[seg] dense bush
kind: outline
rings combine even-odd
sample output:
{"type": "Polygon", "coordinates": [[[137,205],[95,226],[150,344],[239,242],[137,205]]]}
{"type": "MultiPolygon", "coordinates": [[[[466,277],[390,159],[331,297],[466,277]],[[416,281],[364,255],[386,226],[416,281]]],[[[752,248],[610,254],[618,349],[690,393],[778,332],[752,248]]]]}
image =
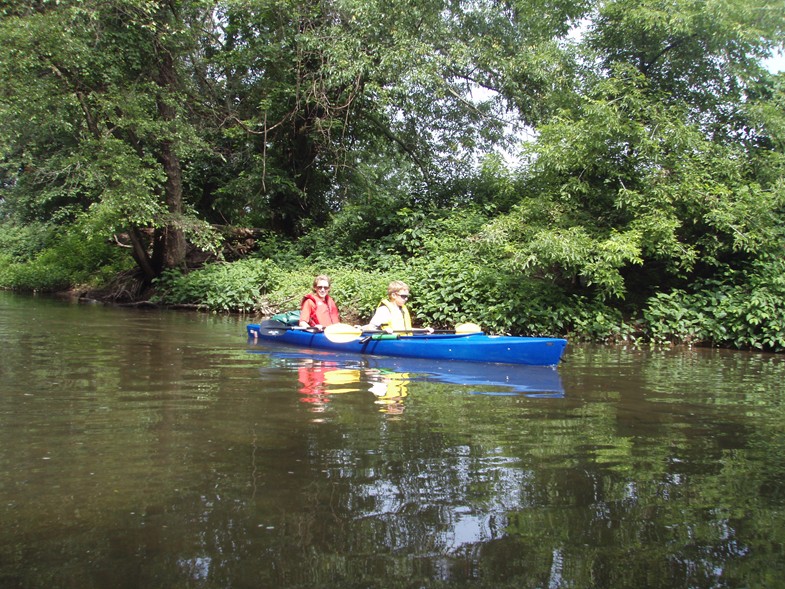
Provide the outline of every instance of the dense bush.
{"type": "Polygon", "coordinates": [[[19,226],[8,223],[0,223],[0,251],[7,255],[10,261],[21,262],[31,260],[47,246],[52,234],[52,227],[40,222],[32,222],[30,225],[19,226]]]}
{"type": "Polygon", "coordinates": [[[176,270],[170,270],[156,281],[157,292],[154,301],[170,305],[185,304],[202,305],[213,311],[235,311],[248,312],[259,307],[261,294],[275,287],[281,272],[276,264],[268,260],[246,259],[231,264],[221,263],[213,263],[186,274],[176,270]]]}
{"type": "MultiPolygon", "coordinates": [[[[691,289],[676,289],[648,298],[643,309],[625,309],[590,292],[569,291],[552,281],[523,274],[504,249],[492,250],[475,238],[483,223],[483,214],[456,214],[431,219],[427,226],[403,239],[397,234],[390,236],[386,244],[416,239],[421,250],[403,254],[394,248],[376,252],[375,256],[358,261],[358,252],[344,254],[342,245],[321,244],[318,255],[303,256],[298,242],[263,241],[253,257],[233,263],[213,263],[187,273],[171,270],[156,282],[155,302],[170,305],[196,305],[217,312],[249,312],[262,316],[298,308],[302,296],[310,290],[314,275],[327,272],[333,279],[333,294],[345,322],[364,323],[371,317],[391,280],[405,280],[413,291],[410,306],[416,324],[448,329],[461,322],[479,323],[487,332],[527,335],[566,335],[573,341],[616,342],[623,341],[680,342],[785,351],[785,315],[781,303],[785,298],[785,263],[780,256],[761,257],[740,271],[729,268],[717,278],[696,281],[691,289]]],[[[4,230],[6,250],[0,253],[0,287],[44,291],[64,289],[79,285],[101,286],[129,267],[128,258],[114,245],[98,238],[90,239],[75,228],[52,239],[36,253],[34,236],[4,230]]]]}
{"type": "Polygon", "coordinates": [[[462,322],[478,322],[487,332],[521,335],[563,335],[569,333],[575,339],[594,341],[614,341],[631,338],[631,327],[625,323],[619,310],[598,300],[566,294],[550,282],[533,279],[512,271],[500,260],[477,259],[471,252],[458,253],[412,260],[412,281],[416,289],[413,306],[424,322],[435,326],[448,328],[462,322]]]}
{"type": "MultiPolygon", "coordinates": [[[[568,335],[572,341],[639,341],[699,343],[780,351],[785,350],[785,313],[780,302],[785,298],[785,262],[776,257],[753,264],[745,271],[729,271],[720,279],[701,281],[690,291],[678,289],[649,298],[640,322],[634,316],[625,318],[619,309],[599,299],[567,293],[547,281],[533,279],[511,271],[501,259],[479,258],[469,245],[462,248],[445,238],[440,250],[405,259],[387,253],[379,270],[355,269],[347,259],[334,259],[332,267],[316,266],[285,248],[277,253],[279,264],[270,259],[246,259],[230,264],[210,264],[186,274],[178,271],[167,272],[157,283],[156,302],[172,305],[183,304],[199,305],[216,312],[253,312],[262,315],[298,308],[302,295],[309,292],[314,275],[327,272],[333,279],[333,295],[340,307],[344,322],[365,323],[386,293],[387,283],[398,278],[409,283],[413,295],[410,305],[416,323],[446,329],[463,322],[478,322],[487,332],[532,335],[568,335]],[[643,334],[634,332],[643,325],[643,334]]],[[[0,253],[0,285],[9,288],[50,291],[87,283],[99,285],[122,269],[121,264],[105,264],[118,254],[106,243],[84,239],[74,233],[65,235],[26,262],[18,262],[7,252],[0,253]]]]}
{"type": "Polygon", "coordinates": [[[721,280],[709,280],[699,283],[694,291],[675,290],[669,293],[661,293],[651,298],[644,313],[650,339],[656,342],[674,341],[708,343],[745,349],[749,348],[779,351],[785,350],[785,311],[781,302],[785,299],[785,263],[780,257],[754,263],[748,271],[728,271],[721,280]]]}
{"type": "Polygon", "coordinates": [[[96,287],[104,284],[116,275],[132,266],[132,262],[127,255],[114,245],[99,237],[84,234],[77,225],[58,235],[46,236],[46,245],[38,249],[42,243],[42,238],[34,233],[7,231],[5,227],[1,233],[6,243],[13,241],[17,244],[0,259],[0,287],[19,290],[51,292],[79,286],[96,287]]]}

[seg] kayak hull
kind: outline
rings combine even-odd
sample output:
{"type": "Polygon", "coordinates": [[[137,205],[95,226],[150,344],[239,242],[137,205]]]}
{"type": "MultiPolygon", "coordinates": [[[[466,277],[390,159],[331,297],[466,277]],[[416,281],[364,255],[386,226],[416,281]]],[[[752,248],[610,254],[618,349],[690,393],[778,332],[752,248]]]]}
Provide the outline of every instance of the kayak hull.
{"type": "Polygon", "coordinates": [[[254,342],[260,341],[275,342],[292,346],[328,350],[336,352],[437,360],[456,360],[470,362],[517,364],[536,366],[556,366],[560,361],[567,344],[566,339],[538,337],[492,336],[481,333],[463,334],[421,334],[390,337],[363,336],[347,343],[337,343],[329,340],[325,334],[284,327],[277,329],[263,328],[258,324],[248,324],[247,329],[249,339],[254,342]]]}

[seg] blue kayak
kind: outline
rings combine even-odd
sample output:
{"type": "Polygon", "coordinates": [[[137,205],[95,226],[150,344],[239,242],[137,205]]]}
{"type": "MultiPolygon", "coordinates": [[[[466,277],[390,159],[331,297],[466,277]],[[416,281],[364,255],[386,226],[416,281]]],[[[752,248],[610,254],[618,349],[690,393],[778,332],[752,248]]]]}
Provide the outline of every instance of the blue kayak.
{"type": "Polygon", "coordinates": [[[537,366],[556,366],[560,361],[568,342],[563,338],[501,336],[487,335],[481,332],[465,334],[420,333],[410,335],[364,334],[349,341],[334,342],[321,332],[314,332],[265,321],[263,324],[247,324],[247,331],[250,342],[262,340],[306,348],[328,350],[336,352],[437,360],[456,360],[472,362],[519,364],[537,366]]]}

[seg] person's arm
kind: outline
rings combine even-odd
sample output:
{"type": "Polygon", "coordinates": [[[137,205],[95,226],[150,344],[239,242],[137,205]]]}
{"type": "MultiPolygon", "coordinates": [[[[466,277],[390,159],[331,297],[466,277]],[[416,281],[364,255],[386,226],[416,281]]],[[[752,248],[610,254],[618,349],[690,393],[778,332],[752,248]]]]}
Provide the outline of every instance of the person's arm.
{"type": "Polygon", "coordinates": [[[360,327],[364,331],[380,330],[382,325],[387,323],[391,323],[391,317],[389,309],[385,306],[380,306],[376,311],[369,323],[360,327]]]}
{"type": "Polygon", "coordinates": [[[314,303],[309,299],[305,299],[301,307],[300,314],[299,327],[308,329],[307,328],[311,327],[310,322],[312,314],[315,309],[314,303]]]}

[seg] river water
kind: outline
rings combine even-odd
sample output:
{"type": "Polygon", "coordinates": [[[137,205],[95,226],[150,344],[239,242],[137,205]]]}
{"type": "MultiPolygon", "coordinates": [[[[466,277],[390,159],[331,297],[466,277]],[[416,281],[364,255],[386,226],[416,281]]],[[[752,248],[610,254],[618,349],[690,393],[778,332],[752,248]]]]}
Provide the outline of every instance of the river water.
{"type": "Polygon", "coordinates": [[[443,588],[693,588],[782,587],[785,576],[785,365],[781,356],[709,349],[643,350],[570,345],[559,370],[397,362],[248,344],[245,335],[246,318],[86,305],[0,293],[0,588],[443,588]]]}

